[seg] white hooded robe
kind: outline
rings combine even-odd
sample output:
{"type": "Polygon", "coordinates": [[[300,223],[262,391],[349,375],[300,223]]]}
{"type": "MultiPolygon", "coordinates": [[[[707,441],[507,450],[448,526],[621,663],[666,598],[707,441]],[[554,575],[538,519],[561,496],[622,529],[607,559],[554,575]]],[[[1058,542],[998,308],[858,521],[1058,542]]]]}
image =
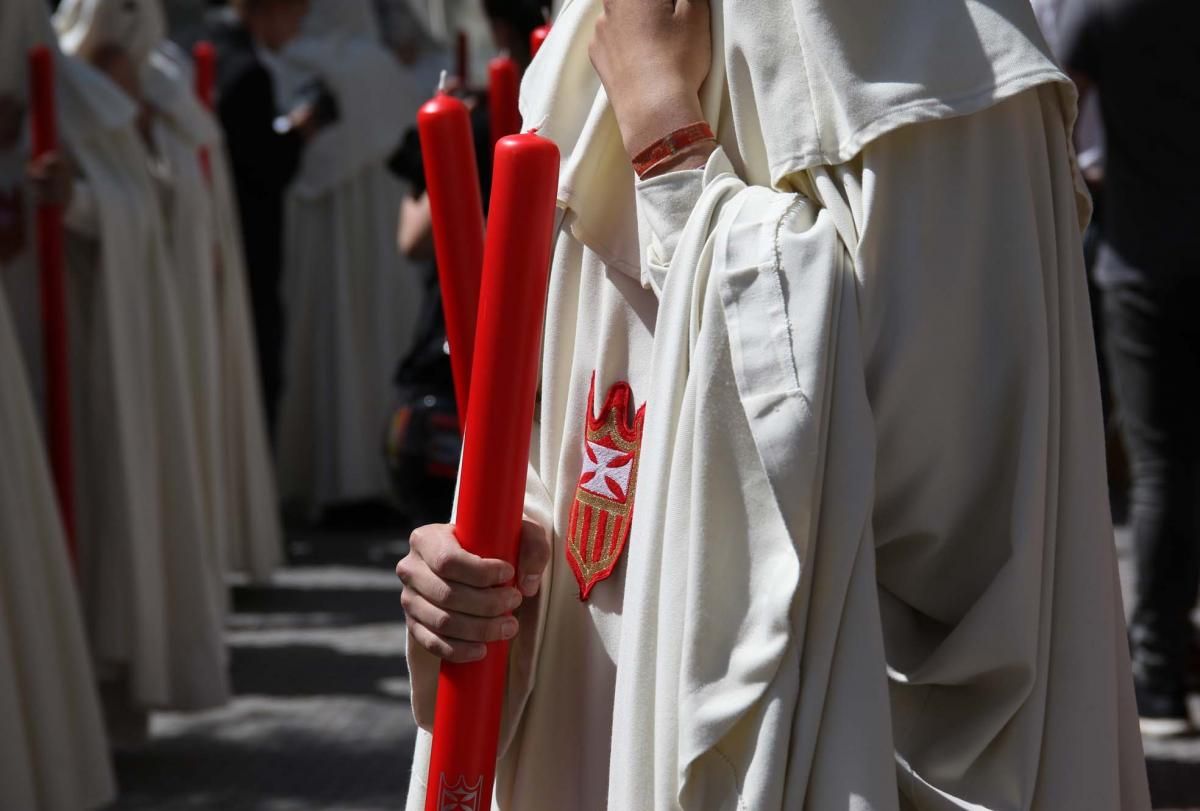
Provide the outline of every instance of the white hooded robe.
{"type": "MultiPolygon", "coordinates": [[[[585,53],[600,0],[568,2],[522,87],[525,118],[564,150],[559,199],[567,214],[554,257],[526,515],[552,531],[556,549],[539,598],[519,611],[523,629],[512,646],[495,809],[974,811],[1148,808],[1107,504],[1097,384],[1078,229],[1088,213],[1068,141],[1074,96],[1045,51],[1030,8],[1021,0],[989,0],[931,14],[918,2],[783,0],[714,3],[714,64],[702,101],[722,145],[705,167],[636,184],[611,113],[585,53]],[[572,517],[593,490],[584,415],[622,380],[646,408],[626,557],[583,603],[570,566],[572,517]]],[[[437,663],[409,640],[415,711],[423,728],[431,723],[437,663]]],[[[408,808],[423,808],[429,737],[420,733],[408,808]]]]}
{"type": "Polygon", "coordinates": [[[338,99],[341,120],[319,133],[305,150],[300,173],[289,192],[286,211],[283,298],[286,318],[284,376],[279,415],[278,460],[280,494],[284,504],[313,515],[330,504],[386,498],[390,488],[382,455],[383,431],[393,403],[392,376],[412,345],[423,293],[418,272],[398,252],[395,235],[403,186],[385,166],[427,95],[410,83],[397,59],[380,43],[370,3],[359,0],[326,0],[314,3],[305,34],[284,51],[278,65],[281,104],[311,76],[321,77],[338,99]]]}
{"type": "MultiPolygon", "coordinates": [[[[0,585],[0,719],[0,808],[30,811],[80,811],[99,807],[113,798],[115,790],[94,676],[89,656],[76,586],[42,439],[42,428],[34,407],[4,290],[0,288],[0,449],[0,585]]],[[[72,70],[60,61],[59,69],[72,70]]]]}
{"type": "Polygon", "coordinates": [[[153,131],[154,150],[170,183],[170,203],[164,211],[170,257],[180,297],[190,384],[194,394],[195,431],[204,485],[203,494],[218,585],[227,570],[246,573],[260,581],[268,578],[282,557],[282,538],[270,448],[267,440],[247,303],[244,261],[221,130],[211,113],[196,99],[190,60],[172,43],[166,41],[161,9],[151,0],[128,4],[115,0],[66,0],[57,13],[62,35],[71,49],[85,48],[88,43],[117,37],[139,66],[142,93],[154,112],[153,131]],[[207,152],[208,172],[201,164],[200,151],[207,152]]]}
{"type": "MultiPolygon", "coordinates": [[[[123,709],[196,708],[218,705],[228,694],[220,596],[213,583],[206,521],[199,495],[199,471],[175,291],[161,238],[156,192],[134,124],[135,106],[106,77],[72,59],[60,59],[59,92],[60,133],[66,152],[80,170],[67,219],[68,322],[82,604],[97,675],[123,709]]],[[[35,391],[41,390],[42,369],[37,314],[36,260],[31,249],[5,270],[4,279],[35,391]]],[[[22,56],[35,42],[54,44],[54,34],[43,5],[35,0],[14,0],[0,6],[4,56],[18,61],[2,75],[21,87],[27,79],[22,56]]],[[[6,172],[19,172],[24,154],[4,155],[6,172]]]]}

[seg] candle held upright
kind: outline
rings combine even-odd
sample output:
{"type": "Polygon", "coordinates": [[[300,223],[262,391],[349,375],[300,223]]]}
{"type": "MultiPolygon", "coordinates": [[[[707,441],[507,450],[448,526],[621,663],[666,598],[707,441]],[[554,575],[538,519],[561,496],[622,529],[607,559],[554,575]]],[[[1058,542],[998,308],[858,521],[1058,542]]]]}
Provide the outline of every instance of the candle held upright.
{"type": "Polygon", "coordinates": [[[551,30],[551,17],[549,8],[543,8],[542,13],[545,21],[543,25],[537,27],[531,32],[530,41],[530,53],[531,59],[536,57],[546,39],[549,35],[551,30]]]}
{"type": "MultiPolygon", "coordinates": [[[[214,108],[215,99],[216,55],[215,49],[211,42],[201,41],[193,45],[194,81],[194,88],[196,96],[203,106],[211,112],[214,108]]],[[[200,147],[198,157],[204,177],[211,181],[211,159],[207,147],[200,147]]]]}
{"type": "Polygon", "coordinates": [[[214,46],[209,41],[199,41],[193,47],[194,77],[195,92],[197,97],[206,108],[210,110],[214,109],[215,96],[214,92],[216,75],[216,54],[214,46]]]}
{"type": "Polygon", "coordinates": [[[418,126],[433,226],[434,245],[443,303],[460,426],[465,426],[475,342],[475,332],[484,249],[484,226],[481,191],[469,113],[464,103],[442,90],[418,111],[418,126]]]}
{"type": "MultiPolygon", "coordinates": [[[[464,548],[480,556],[517,562],[524,495],[556,205],[559,153],[554,143],[531,133],[503,138],[497,145],[477,333],[473,381],[461,471],[455,534],[464,548]]],[[[484,660],[465,664],[443,662],[440,672],[425,811],[462,807],[488,809],[491,805],[509,643],[490,643],[484,660]]]]}
{"type": "MultiPolygon", "coordinates": [[[[37,207],[36,221],[46,394],[46,418],[50,463],[72,560],[77,564],[70,386],[68,352],[68,328],[66,316],[66,286],[63,217],[62,205],[44,202],[37,207]]],[[[35,160],[58,150],[57,119],[53,53],[47,45],[37,45],[28,54],[30,85],[30,114],[32,130],[32,155],[35,160]]]]}
{"type": "Polygon", "coordinates": [[[491,134],[491,142],[494,147],[504,137],[520,132],[522,123],[519,108],[519,100],[520,72],[517,64],[508,54],[502,54],[490,61],[488,66],[489,80],[489,107],[491,134]]]}

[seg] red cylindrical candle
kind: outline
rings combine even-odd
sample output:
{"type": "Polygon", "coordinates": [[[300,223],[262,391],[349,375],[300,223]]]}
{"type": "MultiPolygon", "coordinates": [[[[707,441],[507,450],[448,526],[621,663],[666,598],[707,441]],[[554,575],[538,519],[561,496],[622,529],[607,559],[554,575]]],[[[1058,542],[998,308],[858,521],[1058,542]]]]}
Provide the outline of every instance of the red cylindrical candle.
{"type": "Polygon", "coordinates": [[[480,185],[469,113],[464,103],[442,91],[418,111],[418,126],[432,219],[435,252],[443,302],[460,425],[464,425],[468,411],[470,382],[475,342],[475,332],[484,249],[484,226],[480,185]]]}
{"type": "MultiPolygon", "coordinates": [[[[40,273],[39,277],[42,319],[49,457],[72,560],[78,562],[75,538],[75,513],[66,304],[63,211],[59,204],[41,204],[37,211],[37,238],[40,273]]],[[[37,45],[29,51],[30,107],[32,131],[32,155],[36,159],[58,150],[54,62],[54,55],[47,45],[37,45]]]]}
{"type": "Polygon", "coordinates": [[[549,23],[536,28],[531,32],[530,43],[530,49],[531,57],[535,57],[549,35],[551,30],[549,23]]]}
{"type": "Polygon", "coordinates": [[[211,111],[214,106],[214,97],[216,66],[216,53],[213,44],[204,40],[195,44],[193,49],[195,92],[200,101],[211,111]]]}
{"type": "MultiPolygon", "coordinates": [[[[193,45],[194,74],[195,93],[202,104],[210,111],[214,109],[215,87],[216,57],[215,47],[209,42],[201,41],[193,45]]],[[[202,172],[206,179],[211,179],[211,161],[207,147],[201,147],[198,154],[202,172]]]]}
{"type": "Polygon", "coordinates": [[[491,142],[494,147],[501,138],[521,132],[521,119],[518,102],[519,92],[519,70],[515,61],[505,53],[489,61],[489,107],[491,131],[491,142]]]}
{"type": "MultiPolygon", "coordinates": [[[[540,343],[555,216],[559,153],[554,143],[533,134],[506,137],[497,145],[479,315],[473,385],[475,393],[469,411],[461,471],[455,534],[464,548],[482,557],[504,559],[516,565],[538,371],[540,343]]],[[[508,646],[506,642],[489,643],[485,659],[467,664],[443,663],[440,671],[425,811],[442,811],[447,808],[491,808],[508,646]]]]}
{"type": "Polygon", "coordinates": [[[461,85],[464,89],[470,85],[470,61],[469,38],[467,33],[462,30],[458,30],[456,38],[456,60],[455,69],[461,85]]]}

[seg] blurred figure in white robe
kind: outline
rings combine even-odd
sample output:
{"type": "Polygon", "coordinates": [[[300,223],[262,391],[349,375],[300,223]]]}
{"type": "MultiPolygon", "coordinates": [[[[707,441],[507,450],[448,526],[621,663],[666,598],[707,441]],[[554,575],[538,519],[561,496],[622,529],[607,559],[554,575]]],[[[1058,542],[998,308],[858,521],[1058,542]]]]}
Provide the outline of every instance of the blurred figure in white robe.
{"type": "Polygon", "coordinates": [[[249,319],[243,254],[221,129],[194,93],[194,74],[186,54],[163,37],[162,15],[156,0],[128,4],[115,0],[68,0],[60,7],[59,20],[72,47],[85,49],[114,38],[134,59],[140,93],[150,111],[148,130],[150,147],[170,181],[170,205],[165,211],[170,258],[179,290],[196,421],[195,432],[203,476],[203,492],[219,582],[225,571],[243,572],[260,581],[268,578],[281,559],[282,546],[276,492],[256,366],[256,349],[249,319]]]}
{"type": "MultiPolygon", "coordinates": [[[[114,737],[136,739],[144,730],[148,711],[159,708],[196,709],[219,705],[228,695],[220,597],[211,575],[213,571],[193,428],[192,395],[187,379],[177,296],[161,235],[160,202],[138,132],[138,108],[112,81],[86,66],[67,59],[58,84],[60,124],[65,156],[76,167],[66,212],[69,324],[81,591],[91,647],[114,737]]],[[[41,369],[36,260],[30,247],[11,260],[3,276],[35,388],[40,391],[41,369]]],[[[4,2],[0,19],[4,38],[5,78],[17,91],[27,80],[23,55],[33,43],[55,41],[45,6],[37,0],[4,2]]],[[[4,152],[5,176],[18,175],[28,150],[21,148],[4,152]]]]}
{"type": "Polygon", "coordinates": [[[284,505],[313,517],[329,506],[382,499],[389,489],[381,452],[383,431],[392,403],[391,377],[411,346],[422,295],[419,273],[399,253],[395,244],[396,215],[406,189],[385,167],[428,93],[415,85],[392,53],[381,42],[370,0],[314,2],[302,36],[287,47],[277,65],[281,99],[295,98],[300,89],[317,78],[336,98],[340,118],[313,138],[304,154],[301,171],[290,192],[287,206],[283,295],[285,316],[284,387],[279,411],[278,450],[280,492],[284,505]]]}
{"type": "MultiPolygon", "coordinates": [[[[0,716],[6,720],[0,725],[0,808],[33,811],[78,811],[95,808],[111,800],[115,790],[104,735],[102,717],[60,515],[47,464],[41,435],[5,295],[0,287],[0,424],[0,534],[0,716]]],[[[0,254],[0,273],[5,269],[5,257],[0,254]]],[[[32,233],[32,218],[27,218],[28,233],[32,233]]]]}
{"type": "MultiPolygon", "coordinates": [[[[0,585],[0,719],[0,808],[34,811],[79,811],[99,806],[112,799],[115,788],[109,764],[100,706],[58,505],[48,469],[42,435],[4,288],[0,286],[0,460],[0,585]]],[[[12,171],[18,167],[11,154],[24,151],[28,131],[23,80],[27,75],[18,61],[25,56],[24,39],[16,42],[17,20],[0,10],[4,37],[0,81],[0,183],[6,203],[0,226],[0,277],[14,264],[27,261],[34,237],[33,205],[23,205],[27,192],[12,171]]],[[[61,82],[69,82],[77,67],[60,58],[57,67],[61,82]]]]}

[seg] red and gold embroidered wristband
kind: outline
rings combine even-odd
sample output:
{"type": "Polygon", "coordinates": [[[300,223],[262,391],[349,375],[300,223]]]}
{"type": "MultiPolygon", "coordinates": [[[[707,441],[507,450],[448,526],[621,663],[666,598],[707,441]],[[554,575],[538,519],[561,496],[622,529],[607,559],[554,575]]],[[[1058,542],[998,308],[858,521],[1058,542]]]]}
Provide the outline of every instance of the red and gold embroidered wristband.
{"type": "Polygon", "coordinates": [[[715,135],[707,122],[697,122],[676,130],[652,144],[633,158],[633,167],[638,176],[641,177],[677,155],[684,150],[693,145],[704,141],[715,140],[715,135]]]}

